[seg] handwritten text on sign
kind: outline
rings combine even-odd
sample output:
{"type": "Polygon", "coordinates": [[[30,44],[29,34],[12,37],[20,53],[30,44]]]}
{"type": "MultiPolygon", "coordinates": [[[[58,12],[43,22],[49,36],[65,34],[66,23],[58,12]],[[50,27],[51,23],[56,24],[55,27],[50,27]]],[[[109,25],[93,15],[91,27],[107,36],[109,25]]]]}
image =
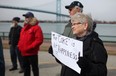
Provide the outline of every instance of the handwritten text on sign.
{"type": "Polygon", "coordinates": [[[81,69],[80,68],[76,62],[78,61],[78,57],[83,56],[83,45],[82,41],[79,41],[65,36],[58,34],[54,32],[52,32],[51,37],[52,39],[51,40],[53,51],[54,56],[60,61],[67,66],[71,68],[79,73],[80,73],[81,69]]]}

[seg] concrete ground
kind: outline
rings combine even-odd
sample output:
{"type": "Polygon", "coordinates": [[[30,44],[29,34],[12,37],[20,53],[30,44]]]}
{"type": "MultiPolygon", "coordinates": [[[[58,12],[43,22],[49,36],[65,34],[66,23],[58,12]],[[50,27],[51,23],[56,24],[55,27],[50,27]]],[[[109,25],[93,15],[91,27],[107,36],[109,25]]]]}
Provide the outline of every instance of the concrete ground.
{"type": "MultiPolygon", "coordinates": [[[[61,66],[57,63],[56,63],[54,59],[51,55],[46,52],[44,52],[40,51],[39,54],[39,64],[40,76],[60,76],[60,74],[61,66]]],[[[19,74],[19,72],[18,74],[19,70],[13,71],[9,71],[9,68],[11,68],[11,62],[10,58],[9,49],[4,49],[5,64],[6,66],[6,74],[5,72],[6,75],[4,76],[23,76],[23,73],[19,74]]],[[[108,58],[107,66],[108,70],[108,76],[116,76],[116,55],[109,55],[108,58]]]]}

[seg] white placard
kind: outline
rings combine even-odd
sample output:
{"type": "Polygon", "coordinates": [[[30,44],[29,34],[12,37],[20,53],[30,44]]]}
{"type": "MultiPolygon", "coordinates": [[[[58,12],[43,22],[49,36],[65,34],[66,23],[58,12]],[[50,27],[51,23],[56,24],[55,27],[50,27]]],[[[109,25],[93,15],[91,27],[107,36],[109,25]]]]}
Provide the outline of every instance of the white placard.
{"type": "Polygon", "coordinates": [[[78,61],[78,57],[82,57],[83,55],[83,42],[78,40],[73,39],[62,35],[58,34],[54,32],[52,32],[51,35],[51,40],[53,51],[54,56],[60,61],[67,66],[79,73],[81,72],[81,69],[76,62],[78,61]]]}

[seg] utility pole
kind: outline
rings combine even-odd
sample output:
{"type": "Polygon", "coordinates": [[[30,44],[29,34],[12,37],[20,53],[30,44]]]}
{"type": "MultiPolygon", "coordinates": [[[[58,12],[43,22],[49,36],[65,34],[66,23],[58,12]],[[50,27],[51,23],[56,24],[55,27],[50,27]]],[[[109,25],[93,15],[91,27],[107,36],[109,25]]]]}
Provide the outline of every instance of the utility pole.
{"type": "Polygon", "coordinates": [[[61,11],[61,0],[57,0],[56,3],[56,13],[58,13],[56,16],[56,20],[59,21],[61,21],[61,15],[60,17],[61,11]]]}

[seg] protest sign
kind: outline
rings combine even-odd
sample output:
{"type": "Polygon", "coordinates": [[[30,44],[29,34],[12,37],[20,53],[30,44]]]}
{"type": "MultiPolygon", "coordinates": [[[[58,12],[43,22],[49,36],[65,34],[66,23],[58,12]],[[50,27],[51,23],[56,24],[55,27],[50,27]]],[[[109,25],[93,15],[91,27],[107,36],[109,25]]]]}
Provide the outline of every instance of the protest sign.
{"type": "Polygon", "coordinates": [[[54,56],[60,61],[67,66],[79,73],[81,72],[81,69],[76,62],[78,61],[78,57],[82,57],[83,55],[83,42],[78,40],[73,39],[62,35],[58,34],[54,32],[52,32],[51,35],[51,40],[53,51],[54,56]]]}

